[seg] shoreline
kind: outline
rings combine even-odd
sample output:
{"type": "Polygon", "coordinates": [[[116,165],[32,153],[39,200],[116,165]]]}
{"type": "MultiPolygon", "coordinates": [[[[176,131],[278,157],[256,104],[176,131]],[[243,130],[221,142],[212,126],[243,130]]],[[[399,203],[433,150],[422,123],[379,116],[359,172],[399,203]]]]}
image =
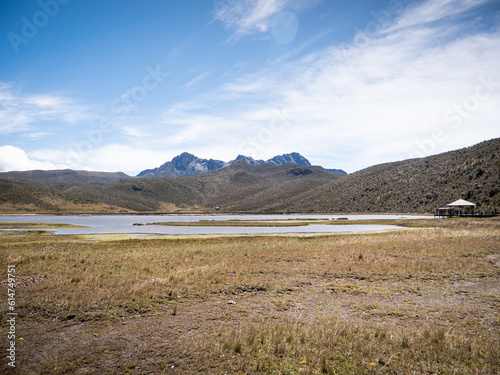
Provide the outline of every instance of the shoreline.
{"type": "Polygon", "coordinates": [[[429,213],[400,213],[394,212],[380,213],[372,212],[374,213],[363,212],[359,213],[353,212],[348,213],[340,212],[335,213],[327,212],[317,212],[313,213],[309,212],[263,212],[222,212],[219,211],[211,213],[203,212],[198,213],[188,212],[181,212],[177,213],[167,212],[128,213],[83,213],[79,212],[71,213],[0,213],[0,217],[5,216],[226,216],[251,215],[249,216],[266,215],[274,215],[278,216],[293,215],[305,215],[309,216],[320,215],[336,216],[341,215],[378,215],[419,216],[434,217],[434,215],[429,213]]]}

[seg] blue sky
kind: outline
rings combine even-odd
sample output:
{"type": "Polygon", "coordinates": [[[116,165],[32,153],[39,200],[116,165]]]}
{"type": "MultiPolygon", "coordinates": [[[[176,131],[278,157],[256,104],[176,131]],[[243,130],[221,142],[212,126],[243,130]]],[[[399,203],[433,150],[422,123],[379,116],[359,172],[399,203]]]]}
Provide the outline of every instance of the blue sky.
{"type": "Polygon", "coordinates": [[[375,164],[430,155],[472,145],[500,135],[500,0],[361,0],[343,1],[321,0],[226,0],[206,1],[72,0],[0,1],[0,171],[62,168],[119,171],[134,175],[144,169],[156,167],[186,150],[202,158],[233,160],[239,153],[263,160],[282,153],[299,152],[315,164],[352,172],[375,164]]]}

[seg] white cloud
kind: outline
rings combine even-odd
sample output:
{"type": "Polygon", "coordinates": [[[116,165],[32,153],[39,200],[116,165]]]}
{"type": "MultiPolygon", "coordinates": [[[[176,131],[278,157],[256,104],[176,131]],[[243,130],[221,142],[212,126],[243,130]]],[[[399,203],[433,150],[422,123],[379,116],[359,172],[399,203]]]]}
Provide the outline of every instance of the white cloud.
{"type": "MultiPolygon", "coordinates": [[[[237,144],[266,133],[273,119],[261,115],[283,108],[294,115],[285,131],[275,133],[268,139],[262,138],[254,148],[261,159],[283,152],[298,151],[331,167],[339,167],[352,171],[378,163],[404,159],[420,154],[424,156],[466,146],[498,136],[498,132],[493,128],[500,116],[500,89],[498,85],[488,92],[482,91],[487,97],[476,101],[476,90],[483,80],[491,74],[495,83],[500,82],[497,66],[500,59],[500,32],[494,30],[486,31],[484,25],[468,23],[430,22],[455,17],[487,1],[455,0],[439,1],[431,0],[410,9],[386,27],[385,33],[366,39],[361,43],[356,39],[349,45],[333,46],[284,64],[273,65],[257,73],[241,77],[195,100],[216,110],[206,110],[206,117],[188,111],[178,111],[175,122],[194,124],[187,130],[192,144],[211,141],[205,136],[216,131],[220,140],[230,139],[237,144]],[[463,105],[475,107],[461,116],[459,124],[445,115],[463,105]]],[[[243,28],[252,17],[248,17],[236,25],[249,32],[254,29],[243,28]]],[[[260,28],[268,30],[268,24],[260,28]]]]}
{"type": "Polygon", "coordinates": [[[221,21],[227,29],[235,29],[235,35],[238,37],[244,35],[260,32],[268,32],[270,25],[272,16],[277,13],[285,7],[289,1],[285,0],[243,0],[241,1],[219,1],[214,12],[214,18],[221,21]]]}
{"type": "Polygon", "coordinates": [[[466,37],[444,45],[434,46],[431,33],[416,33],[394,36],[376,41],[369,48],[349,50],[346,59],[335,50],[324,54],[290,80],[292,84],[283,89],[285,108],[293,108],[298,115],[297,123],[303,126],[303,138],[310,138],[321,134],[322,144],[310,150],[315,155],[329,155],[329,149],[349,144],[345,151],[351,155],[350,165],[346,169],[354,170],[381,162],[409,158],[416,151],[421,151],[421,156],[461,147],[495,136],[490,126],[500,114],[500,110],[488,109],[487,104],[495,102],[500,109],[500,90],[488,94],[487,100],[480,100],[478,106],[461,120],[460,126],[456,127],[444,120],[446,111],[470,97],[474,97],[476,87],[480,84],[481,76],[495,75],[497,83],[500,79],[495,67],[500,58],[500,35],[483,35],[466,37]],[[420,145],[433,136],[433,132],[439,129],[445,134],[424,150],[420,145]],[[404,48],[410,44],[419,45],[417,49],[404,48]]]}
{"type": "MultiPolygon", "coordinates": [[[[151,168],[163,164],[167,159],[169,152],[162,150],[151,150],[148,148],[139,148],[123,144],[111,144],[100,147],[97,147],[88,152],[78,161],[78,166],[83,169],[87,169],[103,171],[121,171],[128,174],[135,174],[144,169],[151,168]]],[[[63,154],[62,157],[67,156],[63,154]]]]}
{"type": "Polygon", "coordinates": [[[385,33],[417,26],[421,27],[430,23],[452,18],[466,14],[471,10],[491,1],[492,0],[429,0],[422,3],[417,3],[393,24],[385,30],[385,33]]]}
{"type": "Polygon", "coordinates": [[[181,87],[186,89],[190,88],[203,80],[209,76],[213,73],[213,70],[209,70],[200,74],[193,78],[181,87]]]}
{"type": "Polygon", "coordinates": [[[139,127],[135,126],[121,126],[121,131],[126,135],[133,138],[140,138],[151,137],[152,135],[139,127]]]}
{"type": "Polygon", "coordinates": [[[90,107],[82,105],[70,98],[59,95],[45,94],[41,94],[29,95],[22,92],[11,84],[4,82],[0,82],[0,134],[8,134],[24,132],[33,132],[40,135],[34,124],[41,121],[61,121],[72,124],[77,122],[95,118],[90,107]]]}
{"type": "MultiPolygon", "coordinates": [[[[215,4],[214,15],[214,20],[221,21],[225,28],[233,31],[232,39],[238,39],[246,35],[266,33],[272,31],[273,25],[280,21],[279,17],[286,9],[291,10],[298,11],[303,8],[312,6],[319,0],[311,0],[307,2],[295,0],[220,0],[215,4]]],[[[297,26],[292,23],[287,27],[291,29],[297,26]]],[[[282,26],[282,22],[279,26],[281,36],[283,33],[282,26]]],[[[296,17],[292,13],[287,13],[285,14],[292,17],[296,17]]],[[[287,34],[289,30],[285,30],[287,34]]]]}
{"type": "Polygon", "coordinates": [[[31,158],[23,149],[10,145],[0,146],[0,172],[32,170],[38,169],[45,170],[67,168],[66,164],[61,164],[35,159],[37,158],[31,158]]]}

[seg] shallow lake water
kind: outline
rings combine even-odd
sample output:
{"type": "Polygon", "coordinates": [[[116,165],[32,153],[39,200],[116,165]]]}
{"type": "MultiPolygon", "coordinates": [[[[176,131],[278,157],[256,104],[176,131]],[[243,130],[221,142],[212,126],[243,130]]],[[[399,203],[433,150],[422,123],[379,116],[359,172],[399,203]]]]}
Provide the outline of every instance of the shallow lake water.
{"type": "Polygon", "coordinates": [[[157,222],[196,222],[202,220],[276,220],[299,219],[325,219],[334,220],[344,218],[351,220],[394,219],[419,219],[432,218],[428,216],[394,215],[314,215],[309,215],[126,215],[56,216],[32,215],[0,216],[0,222],[24,222],[69,224],[86,226],[86,228],[55,228],[47,229],[56,234],[67,235],[96,234],[134,234],[157,235],[199,235],[222,234],[267,234],[290,233],[349,233],[356,232],[377,231],[401,228],[394,225],[349,224],[341,225],[329,225],[313,224],[306,226],[276,227],[242,227],[220,226],[173,226],[151,225],[133,225],[137,224],[149,224],[157,222]]]}

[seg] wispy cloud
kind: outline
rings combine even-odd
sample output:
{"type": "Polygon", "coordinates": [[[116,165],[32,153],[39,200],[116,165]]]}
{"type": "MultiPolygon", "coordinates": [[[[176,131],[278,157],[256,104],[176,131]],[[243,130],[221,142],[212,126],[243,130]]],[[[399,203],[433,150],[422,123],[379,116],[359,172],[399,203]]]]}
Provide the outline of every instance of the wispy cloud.
{"type": "MultiPolygon", "coordinates": [[[[482,77],[492,74],[496,83],[500,81],[497,65],[500,60],[500,33],[496,29],[473,23],[482,20],[474,20],[452,26],[447,22],[432,22],[462,14],[485,1],[454,0],[440,1],[430,0],[412,8],[386,26],[385,32],[361,45],[354,42],[340,47],[335,45],[288,62],[274,65],[251,75],[242,76],[205,95],[194,99],[224,112],[210,111],[210,117],[197,116],[196,126],[191,111],[177,112],[176,122],[192,123],[190,142],[202,141],[203,136],[216,128],[220,139],[244,140],[250,137],[258,138],[259,133],[268,129],[273,117],[262,118],[261,114],[283,107],[293,114],[293,121],[284,132],[276,135],[271,141],[260,142],[259,157],[265,158],[279,152],[299,151],[319,160],[325,160],[331,155],[331,167],[338,166],[336,154],[344,155],[344,164],[339,166],[352,171],[375,163],[408,158],[417,146],[415,141],[428,139],[437,129],[444,132],[443,140],[431,151],[435,153],[464,146],[495,136],[492,126],[500,115],[500,90],[496,89],[488,94],[488,100],[480,103],[473,113],[468,113],[459,128],[452,128],[444,117],[448,110],[464,103],[472,96],[482,77]]],[[[240,33],[256,30],[266,30],[266,26],[250,28],[242,20],[240,33]]],[[[274,9],[285,4],[278,2],[274,9]]]]}
{"type": "Polygon", "coordinates": [[[29,130],[40,136],[44,132],[36,131],[35,123],[47,120],[57,120],[69,123],[74,123],[78,121],[87,120],[93,117],[92,111],[90,107],[79,103],[73,99],[59,95],[47,94],[25,94],[12,84],[4,82],[0,82],[0,134],[7,134],[20,132],[24,132],[29,130]]]}
{"type": "Polygon", "coordinates": [[[214,72],[213,70],[209,70],[197,75],[181,87],[187,89],[188,89],[207,78],[209,76],[214,72]]]}
{"type": "Polygon", "coordinates": [[[428,1],[414,5],[396,22],[388,27],[385,32],[392,32],[413,27],[421,27],[437,21],[441,21],[447,19],[452,19],[456,17],[465,15],[471,10],[492,1],[490,0],[428,0],[428,1]]]}
{"type": "Polygon", "coordinates": [[[288,2],[287,0],[243,0],[241,1],[219,1],[214,11],[214,19],[221,21],[226,29],[234,30],[236,38],[253,33],[265,32],[269,30],[272,16],[284,8],[288,2]]]}
{"type": "Polygon", "coordinates": [[[152,135],[151,133],[147,132],[145,132],[143,128],[136,126],[132,126],[126,125],[121,127],[121,129],[122,133],[129,137],[134,138],[142,138],[151,137],[152,135]]]}
{"type": "Polygon", "coordinates": [[[233,36],[229,39],[236,40],[247,35],[266,33],[270,31],[273,23],[273,18],[278,14],[286,9],[296,11],[298,11],[306,7],[314,5],[319,0],[312,0],[307,2],[296,0],[221,0],[216,3],[214,11],[214,20],[220,21],[226,29],[233,31],[233,36]]]}
{"type": "Polygon", "coordinates": [[[289,51],[275,58],[267,61],[271,63],[281,63],[289,60],[303,52],[306,49],[313,45],[320,40],[324,38],[324,37],[332,32],[332,30],[326,30],[316,35],[305,42],[296,47],[289,51]]]}

